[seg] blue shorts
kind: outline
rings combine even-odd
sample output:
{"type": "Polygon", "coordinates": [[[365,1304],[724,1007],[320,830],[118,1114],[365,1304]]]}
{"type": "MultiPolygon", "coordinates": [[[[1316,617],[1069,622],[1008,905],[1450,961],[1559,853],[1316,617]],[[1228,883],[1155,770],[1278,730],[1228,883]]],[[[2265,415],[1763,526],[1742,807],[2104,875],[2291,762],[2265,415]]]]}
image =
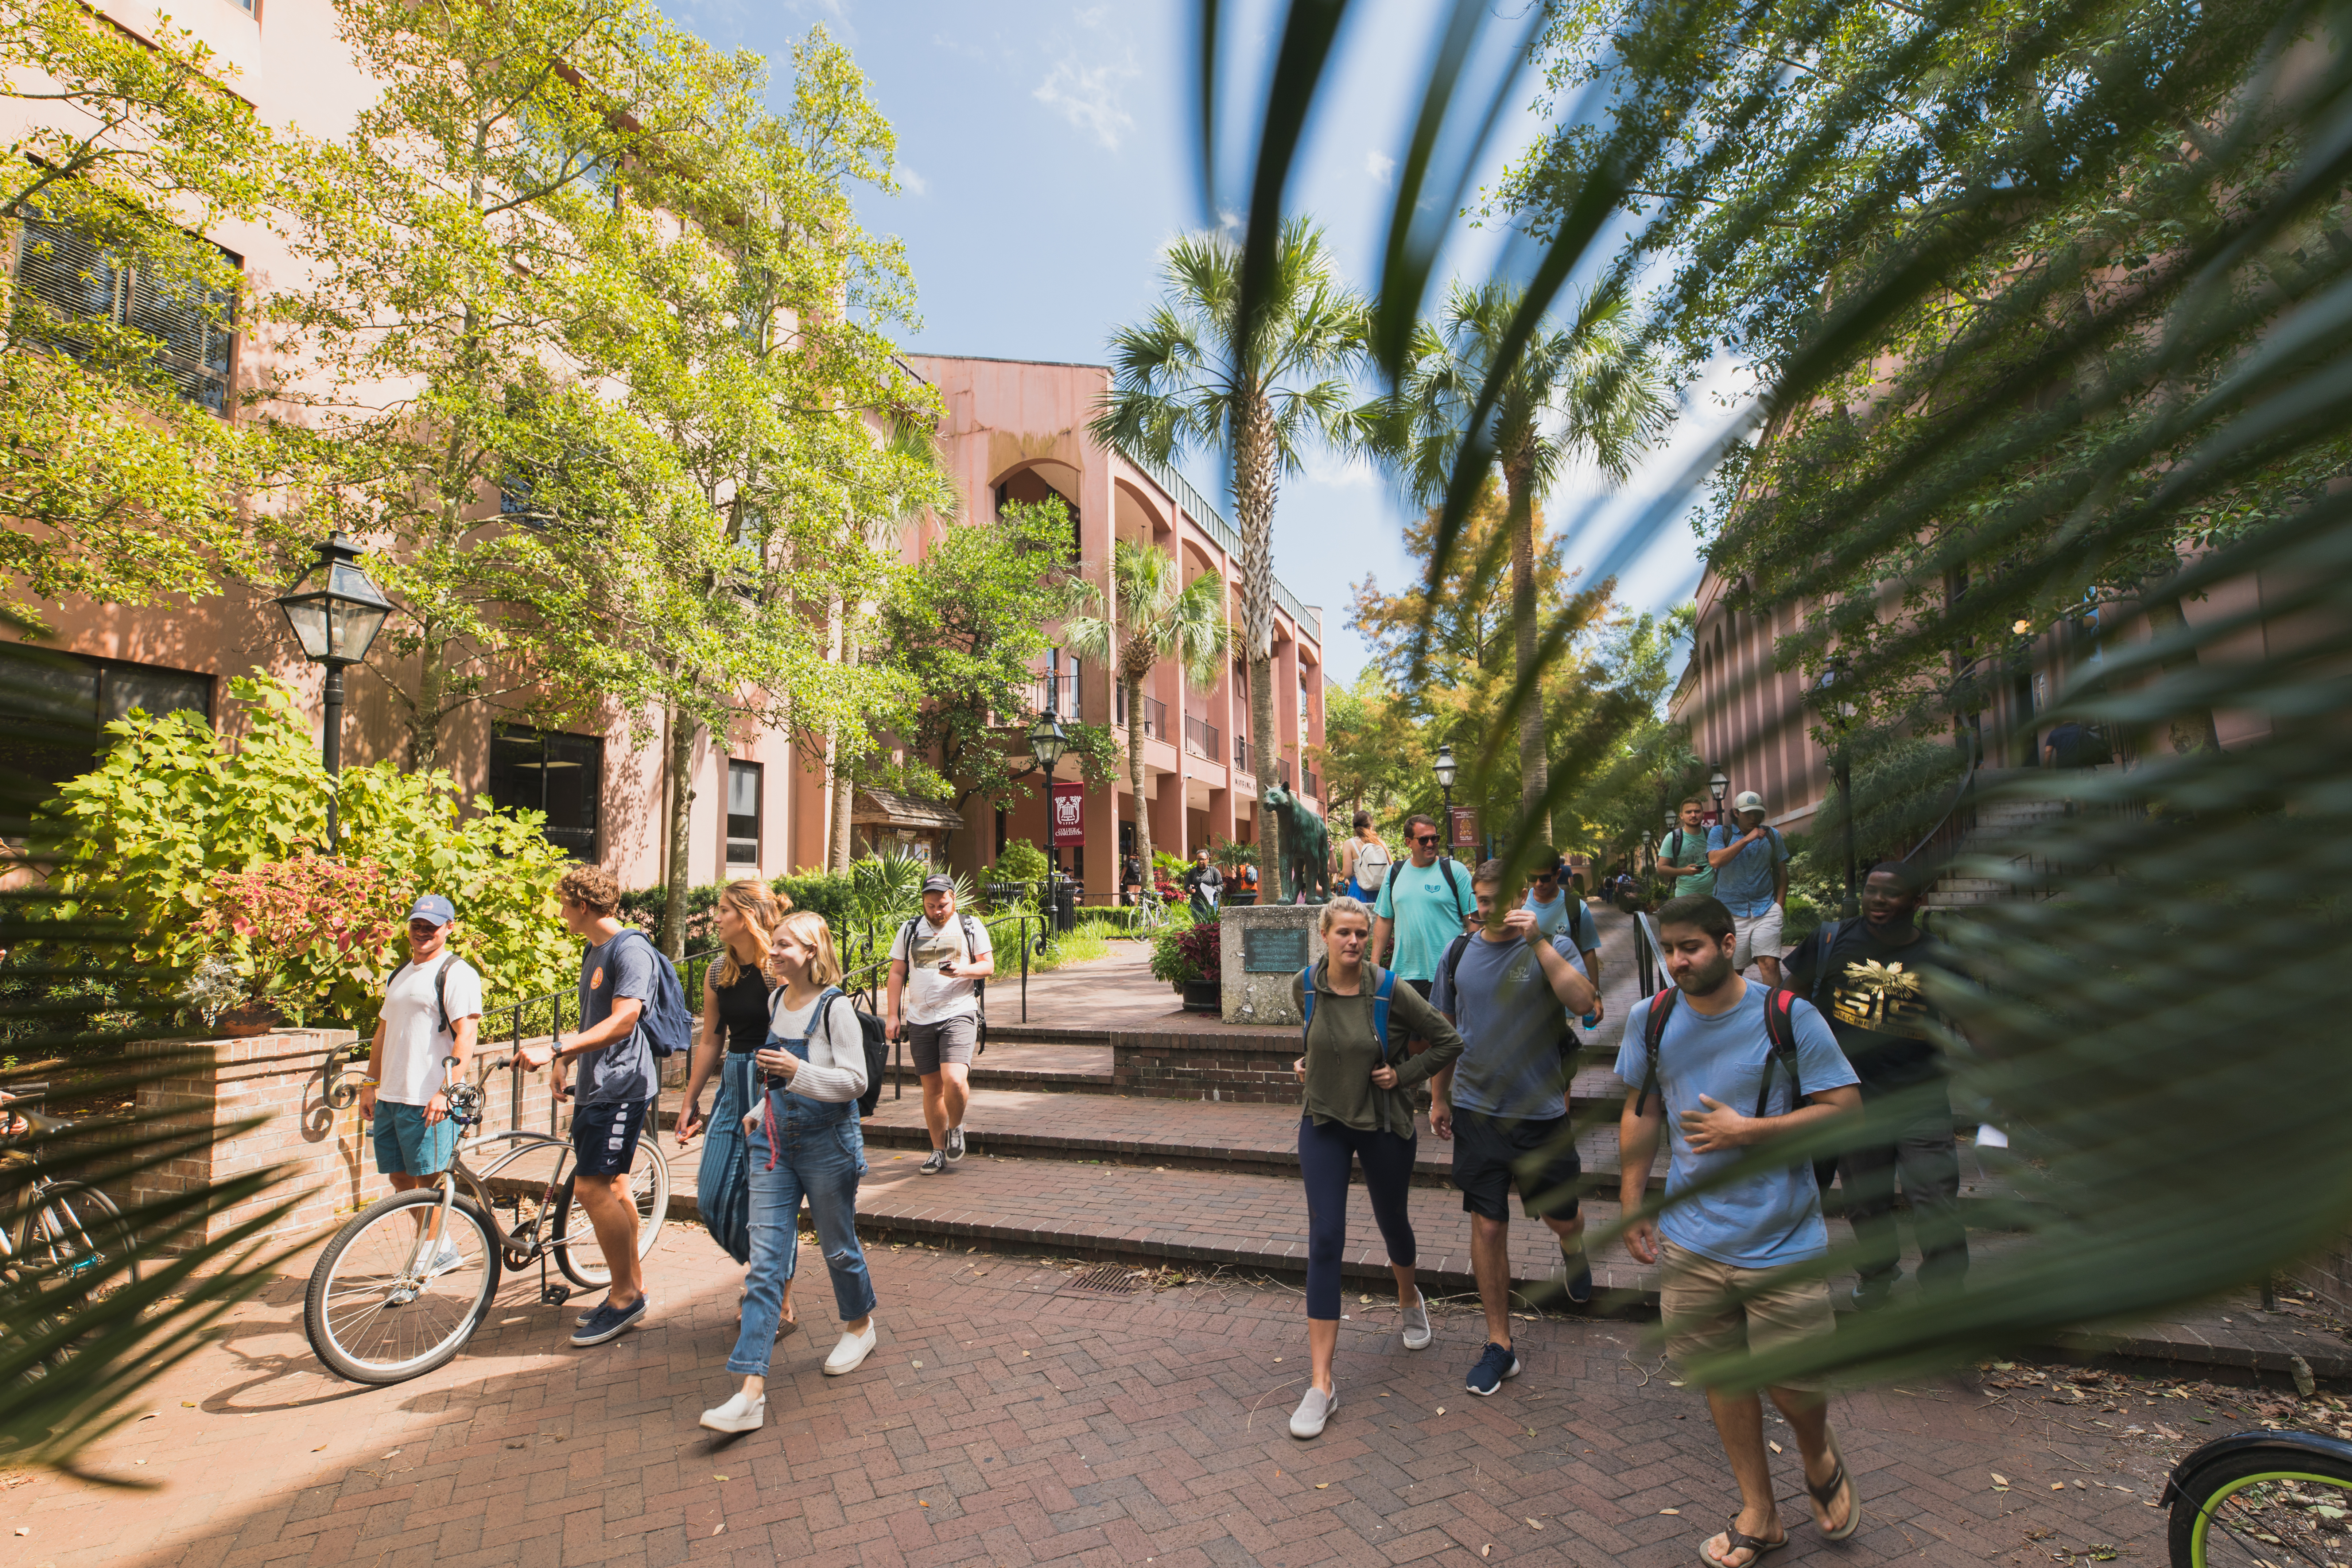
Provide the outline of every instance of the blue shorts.
{"type": "Polygon", "coordinates": [[[429,1127],[424,1120],[425,1107],[378,1100],[372,1131],[379,1173],[427,1176],[438,1173],[451,1163],[459,1139],[457,1124],[447,1117],[429,1127]]]}
{"type": "Polygon", "coordinates": [[[653,1101],[650,1098],[581,1105],[574,1111],[570,1128],[579,1175],[611,1176],[629,1171],[653,1101]]]}

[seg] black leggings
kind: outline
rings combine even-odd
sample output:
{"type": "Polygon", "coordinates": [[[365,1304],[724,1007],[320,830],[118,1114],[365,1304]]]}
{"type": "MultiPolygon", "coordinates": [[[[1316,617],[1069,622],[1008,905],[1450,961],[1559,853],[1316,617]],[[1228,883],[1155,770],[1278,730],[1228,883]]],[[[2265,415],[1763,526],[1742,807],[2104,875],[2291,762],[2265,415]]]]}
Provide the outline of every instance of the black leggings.
{"type": "Polygon", "coordinates": [[[1302,1116],[1298,1134],[1298,1152],[1310,1213],[1307,1297],[1309,1319],[1337,1321],[1340,1315],[1341,1279],[1351,1157],[1361,1161],[1371,1207],[1392,1266],[1412,1267],[1416,1261],[1415,1240],[1408,1215],[1408,1196],[1418,1139],[1379,1131],[1358,1131],[1335,1121],[1318,1124],[1312,1116],[1302,1116]]]}

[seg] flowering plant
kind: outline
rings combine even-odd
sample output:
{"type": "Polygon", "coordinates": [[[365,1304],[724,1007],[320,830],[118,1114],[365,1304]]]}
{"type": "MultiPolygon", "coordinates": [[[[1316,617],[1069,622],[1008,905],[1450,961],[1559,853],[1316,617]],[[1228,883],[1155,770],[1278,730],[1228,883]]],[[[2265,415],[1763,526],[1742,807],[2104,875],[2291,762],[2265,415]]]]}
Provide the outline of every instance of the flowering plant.
{"type": "Polygon", "coordinates": [[[1211,918],[1183,928],[1164,928],[1154,935],[1151,971],[1156,979],[1179,986],[1222,977],[1222,952],[1219,923],[1211,918]]]}
{"type": "Polygon", "coordinates": [[[290,859],[262,862],[245,871],[221,871],[207,880],[203,911],[194,924],[200,935],[227,942],[227,964],[245,980],[249,1001],[286,995],[299,1005],[324,999],[346,1016],[355,1016],[396,966],[409,889],[394,885],[380,862],[369,858],[338,860],[304,853],[290,859]]]}

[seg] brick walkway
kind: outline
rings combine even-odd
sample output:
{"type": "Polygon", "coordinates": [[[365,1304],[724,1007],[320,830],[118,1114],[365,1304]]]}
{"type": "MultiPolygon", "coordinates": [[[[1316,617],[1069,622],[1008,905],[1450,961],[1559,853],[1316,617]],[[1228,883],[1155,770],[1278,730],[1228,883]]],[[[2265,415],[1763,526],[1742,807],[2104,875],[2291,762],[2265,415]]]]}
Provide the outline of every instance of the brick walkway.
{"type": "MultiPolygon", "coordinates": [[[[667,1235],[651,1263],[660,1317],[613,1346],[578,1352],[562,1342],[569,1317],[512,1284],[471,1353],[435,1375],[391,1389],[354,1389],[319,1373],[299,1337],[299,1279],[285,1279],[151,1392],[149,1409],[91,1456],[94,1472],[159,1488],[143,1495],[44,1474],[5,1477],[0,1519],[8,1564],[481,1568],[607,1563],[1105,1564],[1686,1564],[1735,1504],[1701,1403],[1670,1384],[1632,1325],[1543,1321],[1519,1326],[1524,1376],[1487,1401],[1459,1385],[1480,1336],[1475,1317],[1440,1312],[1435,1349],[1409,1356],[1392,1336],[1393,1314],[1350,1301],[1338,1363],[1342,1405],[1325,1438],[1299,1445],[1283,1428],[1306,1368],[1297,1297],[1280,1289],[1193,1286],[1124,1300],[1056,1294],[1066,1276],[1033,1259],[876,1247],[882,1348],[860,1373],[836,1381],[814,1371],[832,1337],[823,1284],[801,1298],[814,1329],[782,1342],[766,1430],[724,1442],[694,1424],[724,1394],[736,1273],[698,1231],[667,1235]]],[[[2042,1403],[2039,1393],[1923,1382],[1840,1398],[1834,1420],[1864,1501],[1865,1527],[1851,1544],[1831,1549],[1801,1523],[1775,1563],[2032,1564],[2113,1546],[2140,1563],[2162,1561],[2161,1514],[2146,1506],[2169,1458],[2163,1445],[2093,1427],[2088,1409],[2042,1403]]],[[[1784,1498],[1800,1483],[1792,1447],[1773,1464],[1784,1498]]]]}

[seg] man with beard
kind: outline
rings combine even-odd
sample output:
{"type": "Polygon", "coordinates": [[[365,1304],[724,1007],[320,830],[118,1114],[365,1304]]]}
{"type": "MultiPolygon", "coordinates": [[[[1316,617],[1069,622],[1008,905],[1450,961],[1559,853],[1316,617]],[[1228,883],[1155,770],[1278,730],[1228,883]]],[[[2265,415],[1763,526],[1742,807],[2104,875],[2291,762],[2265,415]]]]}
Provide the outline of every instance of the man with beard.
{"type": "MultiPolygon", "coordinates": [[[[1738,933],[1730,910],[1711,896],[1671,900],[1657,914],[1661,955],[1673,983],[1630,1015],[1615,1070],[1633,1088],[1621,1118],[1621,1202],[1625,1214],[1640,1214],[1661,1132],[1672,1127],[1667,1209],[1659,1219],[1635,1218],[1624,1231],[1627,1250],[1638,1264],[1661,1266],[1661,1311],[1668,1352],[1688,1378],[1705,1386],[1742,1352],[1769,1352],[1836,1332],[1826,1283],[1800,1267],[1828,1250],[1817,1185],[1809,1164],[1779,1166],[1693,1193],[1743,1158],[1746,1149],[1859,1110],[1857,1078],[1817,1010],[1789,993],[1748,982],[1733,966],[1738,933]]],[[[1708,1405],[1743,1503],[1728,1528],[1702,1544],[1701,1557],[1719,1568],[1746,1568],[1788,1541],[1777,1511],[1758,1394],[1706,1386],[1708,1405]]],[[[1812,1380],[1788,1379],[1769,1390],[1797,1439],[1816,1521],[1828,1540],[1846,1540],[1860,1524],[1859,1500],[1829,1432],[1824,1398],[1812,1380]]]]}
{"type": "Polygon", "coordinates": [[[1825,922],[1789,956],[1790,987],[1827,1013],[1839,1045],[1857,1074],[1874,1136],[1870,1144],[1842,1155],[1844,1206],[1862,1256],[1853,1305],[1865,1312],[1887,1305],[1900,1273],[1900,1238],[1893,1210],[1898,1173],[1919,1246],[1918,1283],[1930,1293],[1958,1289],[1969,1268],[1967,1238],[1958,1204],[1959,1169],[1946,1081],[1948,1071],[1933,1034],[1922,973],[1928,968],[1955,971],[1950,950],[1915,923],[1920,891],[1916,873],[1902,862],[1885,861],[1872,868],[1861,894],[1861,921],[1825,922]]]}

